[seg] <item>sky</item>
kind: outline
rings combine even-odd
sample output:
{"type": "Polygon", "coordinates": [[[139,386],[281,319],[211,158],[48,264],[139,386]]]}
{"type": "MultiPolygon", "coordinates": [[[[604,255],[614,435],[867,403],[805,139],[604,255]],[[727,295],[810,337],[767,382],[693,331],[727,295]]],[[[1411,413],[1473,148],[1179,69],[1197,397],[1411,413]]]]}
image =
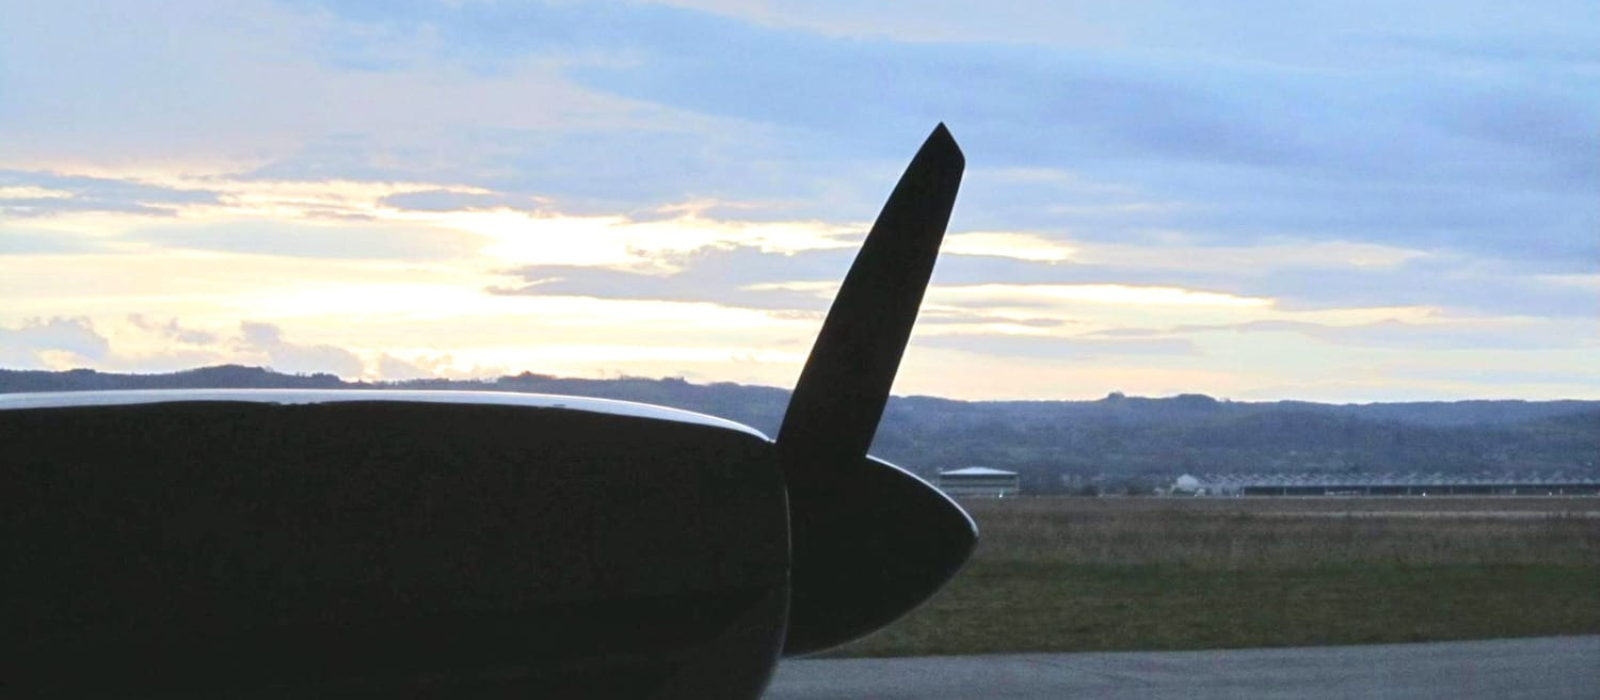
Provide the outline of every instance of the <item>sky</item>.
{"type": "Polygon", "coordinates": [[[1589,0],[1089,1],[1085,0],[535,1],[489,0],[0,0],[0,368],[161,372],[229,362],[368,380],[542,374],[792,385],[851,256],[904,166],[935,123],[946,123],[967,155],[964,187],[895,392],[967,399],[1093,399],[1111,393],[1341,401],[1600,398],[1600,6],[1589,0]]]}

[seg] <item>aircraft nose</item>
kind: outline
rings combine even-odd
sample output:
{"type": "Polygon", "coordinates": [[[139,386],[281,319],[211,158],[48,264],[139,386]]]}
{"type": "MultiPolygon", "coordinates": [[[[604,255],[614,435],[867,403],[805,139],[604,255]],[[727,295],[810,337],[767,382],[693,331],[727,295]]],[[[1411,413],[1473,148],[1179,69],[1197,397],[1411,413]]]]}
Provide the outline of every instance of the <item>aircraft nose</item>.
{"type": "Polygon", "coordinates": [[[851,641],[883,627],[921,604],[957,572],[975,547],[978,532],[971,518],[952,500],[916,476],[880,460],[866,456],[861,465],[845,469],[787,469],[791,535],[791,607],[783,654],[787,657],[811,653],[851,641]],[[827,478],[808,478],[824,472],[827,478]]]}

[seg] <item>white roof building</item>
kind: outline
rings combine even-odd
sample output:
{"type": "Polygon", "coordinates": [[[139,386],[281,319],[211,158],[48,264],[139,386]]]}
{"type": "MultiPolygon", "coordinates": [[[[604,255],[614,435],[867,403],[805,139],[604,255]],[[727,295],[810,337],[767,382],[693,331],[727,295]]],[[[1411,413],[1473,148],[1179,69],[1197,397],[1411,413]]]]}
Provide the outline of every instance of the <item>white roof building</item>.
{"type": "Polygon", "coordinates": [[[959,469],[942,471],[938,474],[942,477],[945,476],[1009,476],[1016,477],[1019,473],[978,466],[973,466],[959,469]]]}
{"type": "Polygon", "coordinates": [[[1001,497],[1017,495],[1020,491],[1019,473],[979,466],[942,471],[938,475],[936,485],[949,496],[978,496],[1001,497]]]}

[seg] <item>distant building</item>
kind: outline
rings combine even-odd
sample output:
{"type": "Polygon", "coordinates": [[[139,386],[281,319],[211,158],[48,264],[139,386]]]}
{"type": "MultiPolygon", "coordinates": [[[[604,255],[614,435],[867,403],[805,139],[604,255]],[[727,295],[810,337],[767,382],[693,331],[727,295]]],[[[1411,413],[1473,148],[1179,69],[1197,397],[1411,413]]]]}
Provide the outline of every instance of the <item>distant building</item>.
{"type": "Polygon", "coordinates": [[[952,497],[964,496],[1007,497],[1017,495],[1020,491],[1019,473],[977,466],[952,470],[942,471],[937,475],[936,486],[952,497]]]}
{"type": "Polygon", "coordinates": [[[1198,494],[1203,487],[1202,482],[1196,477],[1186,474],[1177,478],[1171,488],[1172,493],[1176,494],[1193,495],[1198,494]]]}
{"type": "Polygon", "coordinates": [[[1182,475],[1173,483],[1173,493],[1213,496],[1432,496],[1455,495],[1600,495],[1600,472],[1577,473],[1490,473],[1468,474],[1420,473],[1291,473],[1182,475]]]}

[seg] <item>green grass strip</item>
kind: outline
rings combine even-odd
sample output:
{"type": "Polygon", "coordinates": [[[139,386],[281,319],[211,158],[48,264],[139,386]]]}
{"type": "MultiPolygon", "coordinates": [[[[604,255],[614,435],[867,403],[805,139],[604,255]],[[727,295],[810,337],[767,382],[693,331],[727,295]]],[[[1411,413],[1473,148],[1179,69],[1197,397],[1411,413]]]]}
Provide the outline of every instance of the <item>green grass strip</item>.
{"type": "Polygon", "coordinates": [[[1130,650],[1173,650],[1414,642],[1485,638],[1600,633],[1600,562],[1593,566],[1555,565],[1358,565],[1289,569],[1208,570],[1166,565],[1075,565],[1045,562],[987,561],[979,558],[930,603],[879,634],[833,652],[833,656],[882,656],[1130,650]]]}

